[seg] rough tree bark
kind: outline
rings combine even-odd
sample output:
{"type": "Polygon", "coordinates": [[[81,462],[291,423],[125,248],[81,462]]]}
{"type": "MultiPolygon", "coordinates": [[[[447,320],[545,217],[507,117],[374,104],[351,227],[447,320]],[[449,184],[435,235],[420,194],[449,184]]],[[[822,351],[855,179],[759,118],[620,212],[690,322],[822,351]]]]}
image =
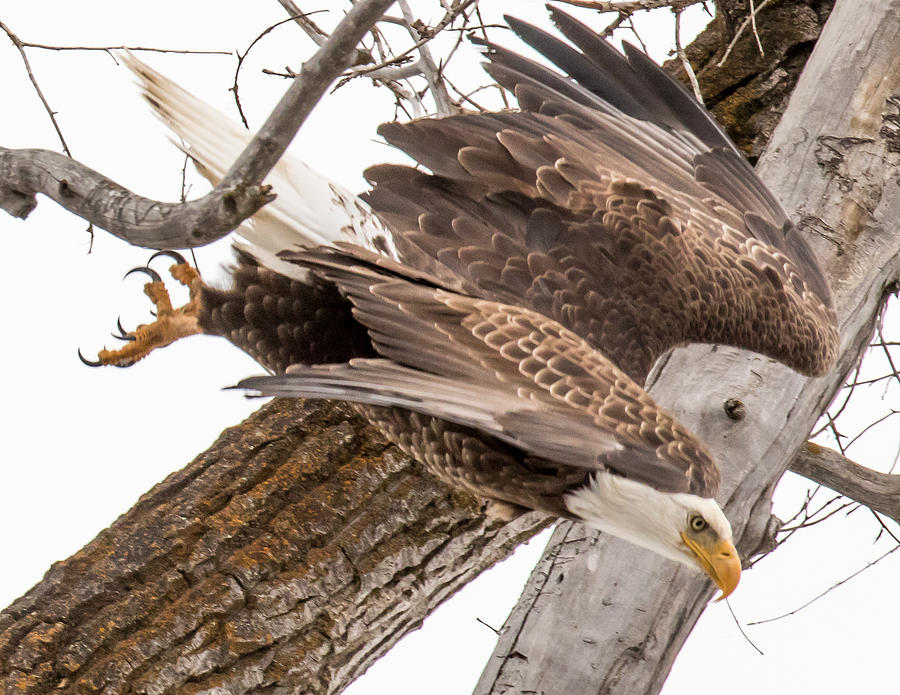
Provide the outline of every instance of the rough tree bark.
{"type": "MultiPolygon", "coordinates": [[[[726,57],[729,42],[735,28],[747,20],[750,7],[746,0],[718,0],[717,5],[717,19],[685,50],[698,78],[705,105],[727,129],[730,137],[755,165],[781,118],[793,89],[833,7],[835,0],[805,0],[798,2],[780,2],[769,6],[758,14],[756,22],[759,38],[765,52],[761,54],[751,31],[746,28],[726,57]]],[[[686,79],[678,61],[672,60],[671,67],[680,78],[686,79]]]]}
{"type": "MultiPolygon", "coordinates": [[[[374,437],[370,429],[339,406],[276,402],[225,435],[214,448],[149,492],[132,510],[77,555],[52,567],[45,580],[0,615],[0,680],[8,692],[122,692],[140,687],[147,692],[195,692],[222,686],[236,693],[300,687],[307,692],[337,692],[422,620],[431,608],[546,522],[531,516],[506,527],[484,523],[474,500],[447,490],[374,437]]],[[[683,593],[706,597],[704,588],[691,584],[683,593]]],[[[767,81],[792,84],[788,70],[767,81]]],[[[816,2],[781,2],[804,10],[816,2]]],[[[746,74],[737,69],[736,84],[746,84],[746,74]]],[[[679,634],[683,638],[693,621],[686,619],[679,634]]]]}
{"type": "Polygon", "coordinates": [[[280,400],[267,405],[240,426],[227,430],[211,449],[152,489],[126,514],[73,557],[53,565],[42,582],[0,614],[0,680],[4,693],[97,692],[191,693],[226,687],[229,692],[255,692],[274,685],[311,693],[336,692],[349,683],[448,596],[547,524],[547,518],[533,513],[506,525],[486,522],[478,501],[436,482],[396,448],[385,443],[353,410],[342,404],[280,400]]]}
{"type": "MultiPolygon", "coordinates": [[[[863,0],[838,0],[759,167],[762,177],[806,231],[832,279],[841,331],[841,358],[830,375],[808,380],[769,360],[742,351],[698,345],[674,352],[651,380],[651,393],[705,441],[724,470],[721,500],[734,527],[742,556],[751,557],[767,539],[772,490],[816,421],[868,343],[884,297],[900,276],[900,192],[897,185],[900,144],[897,115],[900,98],[900,1],[870,3],[863,0]],[[722,405],[732,398],[743,402],[746,415],[740,422],[728,418],[722,405]]],[[[673,661],[712,594],[708,582],[664,560],[610,537],[568,523],[558,526],[545,555],[504,628],[503,634],[475,692],[480,693],[548,692],[657,693],[662,686],[673,661]],[[635,577],[640,577],[640,591],[635,591],[635,577]]]]}

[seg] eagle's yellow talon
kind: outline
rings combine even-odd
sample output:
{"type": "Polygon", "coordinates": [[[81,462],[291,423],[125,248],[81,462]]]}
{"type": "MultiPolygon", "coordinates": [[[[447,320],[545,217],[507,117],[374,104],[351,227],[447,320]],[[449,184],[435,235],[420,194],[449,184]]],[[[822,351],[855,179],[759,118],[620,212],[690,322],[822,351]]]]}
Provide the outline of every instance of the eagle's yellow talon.
{"type": "Polygon", "coordinates": [[[151,261],[159,255],[168,255],[177,261],[169,270],[172,277],[189,290],[189,301],[181,307],[174,308],[167,289],[158,273],[147,267],[135,268],[126,275],[136,272],[145,272],[152,280],[144,285],[144,292],[156,308],[156,320],[151,323],[140,325],[132,331],[124,331],[120,321],[116,323],[121,333],[113,336],[129,343],[118,350],[100,349],[97,361],[86,360],[79,350],[78,355],[82,362],[89,366],[112,366],[125,367],[133,364],[146,356],[155,349],[166,346],[181,338],[201,332],[198,319],[202,281],[198,272],[179,255],[171,252],[160,252],[151,257],[151,261]]]}

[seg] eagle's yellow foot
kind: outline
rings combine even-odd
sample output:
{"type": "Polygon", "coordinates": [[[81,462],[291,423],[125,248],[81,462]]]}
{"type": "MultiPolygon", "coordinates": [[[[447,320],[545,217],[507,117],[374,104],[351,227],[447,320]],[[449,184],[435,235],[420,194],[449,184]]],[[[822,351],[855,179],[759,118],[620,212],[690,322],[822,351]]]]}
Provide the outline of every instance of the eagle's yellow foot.
{"type": "Polygon", "coordinates": [[[156,319],[153,323],[140,325],[135,330],[126,332],[118,321],[119,334],[112,334],[118,339],[128,341],[127,345],[117,350],[100,349],[97,361],[86,360],[79,350],[78,355],[82,362],[93,367],[108,365],[123,367],[131,366],[157,348],[164,347],[181,338],[202,332],[198,322],[202,281],[196,269],[189,265],[181,255],[171,251],[161,251],[153,254],[146,267],[133,268],[125,277],[135,272],[142,272],[150,276],[151,281],[145,284],[144,291],[156,308],[156,319]],[[148,266],[159,255],[166,255],[177,262],[170,269],[171,276],[189,289],[189,301],[181,307],[173,308],[169,294],[159,274],[148,266]]]}

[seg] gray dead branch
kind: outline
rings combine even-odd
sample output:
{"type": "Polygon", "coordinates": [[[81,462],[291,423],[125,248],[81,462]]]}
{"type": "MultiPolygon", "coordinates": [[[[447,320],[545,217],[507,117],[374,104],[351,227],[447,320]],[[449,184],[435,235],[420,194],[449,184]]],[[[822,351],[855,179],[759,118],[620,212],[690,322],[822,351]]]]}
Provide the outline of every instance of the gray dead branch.
{"type": "Polygon", "coordinates": [[[324,45],[304,65],[301,73],[218,186],[201,199],[175,204],[152,200],[136,195],[102,175],[67,157],[51,151],[27,149],[15,150],[0,147],[0,207],[16,217],[25,218],[37,206],[36,193],[42,193],[69,210],[133,245],[157,249],[198,247],[221,238],[272,199],[272,193],[260,183],[283,154],[305,119],[333,81],[354,62],[358,43],[394,0],[360,0],[345,16],[324,45]]]}
{"type": "Polygon", "coordinates": [[[837,451],[808,442],[800,450],[790,466],[790,470],[835,491],[848,498],[900,523],[900,475],[878,472],[857,463],[843,456],[837,451]]]}

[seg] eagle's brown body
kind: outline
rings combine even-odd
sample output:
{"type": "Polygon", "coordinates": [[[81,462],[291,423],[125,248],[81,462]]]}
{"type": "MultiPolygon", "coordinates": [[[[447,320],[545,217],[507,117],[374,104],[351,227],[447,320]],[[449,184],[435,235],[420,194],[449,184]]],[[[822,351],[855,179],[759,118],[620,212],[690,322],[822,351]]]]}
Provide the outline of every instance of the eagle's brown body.
{"type": "Polygon", "coordinates": [[[632,48],[626,59],[563,14],[553,17],[581,53],[525,24],[510,22],[516,31],[581,83],[490,45],[488,72],[518,98],[521,110],[383,125],[379,133],[430,170],[383,164],[366,172],[374,189],[363,197],[390,230],[400,264],[356,248],[312,258],[286,250],[282,257],[313,268],[319,279],[288,281],[244,258],[235,272],[234,290],[209,292],[201,323],[210,332],[225,335],[277,374],[292,364],[346,364],[353,358],[381,357],[440,377],[431,384],[416,384],[419,413],[412,415],[399,394],[395,408],[378,407],[358,389],[391,387],[393,376],[374,362],[363,369],[330,368],[331,389],[307,389],[323,370],[251,384],[267,393],[331,395],[365,401],[364,409],[386,434],[443,478],[490,498],[560,513],[559,495],[584,481],[595,466],[641,480],[659,490],[715,496],[719,471],[701,444],[656,405],[639,385],[662,352],[689,342],[723,343],[759,351],[810,375],[824,372],[835,358],[837,337],[828,287],[812,255],[775,200],[705,112],[632,48]],[[501,384],[546,380],[537,391],[558,389],[565,374],[528,367],[540,345],[523,346],[519,335],[510,335],[505,345],[474,341],[469,308],[448,319],[448,304],[471,306],[470,298],[492,302],[491,310],[505,317],[513,307],[526,310],[533,321],[569,330],[598,353],[590,355],[574,344],[563,345],[578,372],[597,359],[583,399],[572,398],[558,420],[550,402],[543,437],[573,424],[565,418],[586,416],[619,450],[595,452],[573,465],[541,453],[542,444],[512,432],[510,423],[486,428],[442,402],[440,378],[471,379],[472,397],[492,373],[501,384]],[[483,370],[466,375],[446,365],[452,358],[481,362],[483,370]],[[230,314],[220,306],[228,297],[235,308],[230,314]],[[333,384],[336,369],[345,389],[333,384]]]}
{"type": "MultiPolygon", "coordinates": [[[[320,237],[314,215],[279,212],[307,231],[297,235],[273,213],[244,235],[231,289],[199,288],[199,325],[205,332],[224,336],[256,358],[274,376],[251,378],[240,385],[270,395],[333,397],[353,401],[392,440],[445,480],[493,501],[579,518],[708,572],[727,594],[740,575],[727,520],[714,501],[721,473],[702,445],[641,387],[655,361],[668,349],[691,342],[721,343],[756,350],[811,376],[828,370],[837,353],[837,333],[828,284],[811,251],[765,186],[701,106],[633,46],[622,55],[566,14],[551,9],[551,17],[574,46],[508,17],[517,34],[565,72],[561,74],[487,43],[488,72],[518,99],[520,109],[384,125],[378,132],[425,168],[379,165],[366,173],[374,188],[358,201],[326,187],[325,213],[348,209],[350,241],[310,250],[308,239],[320,237]]],[[[205,108],[151,71],[135,64],[154,107],[185,138],[208,138],[191,109],[205,108]]]]}

